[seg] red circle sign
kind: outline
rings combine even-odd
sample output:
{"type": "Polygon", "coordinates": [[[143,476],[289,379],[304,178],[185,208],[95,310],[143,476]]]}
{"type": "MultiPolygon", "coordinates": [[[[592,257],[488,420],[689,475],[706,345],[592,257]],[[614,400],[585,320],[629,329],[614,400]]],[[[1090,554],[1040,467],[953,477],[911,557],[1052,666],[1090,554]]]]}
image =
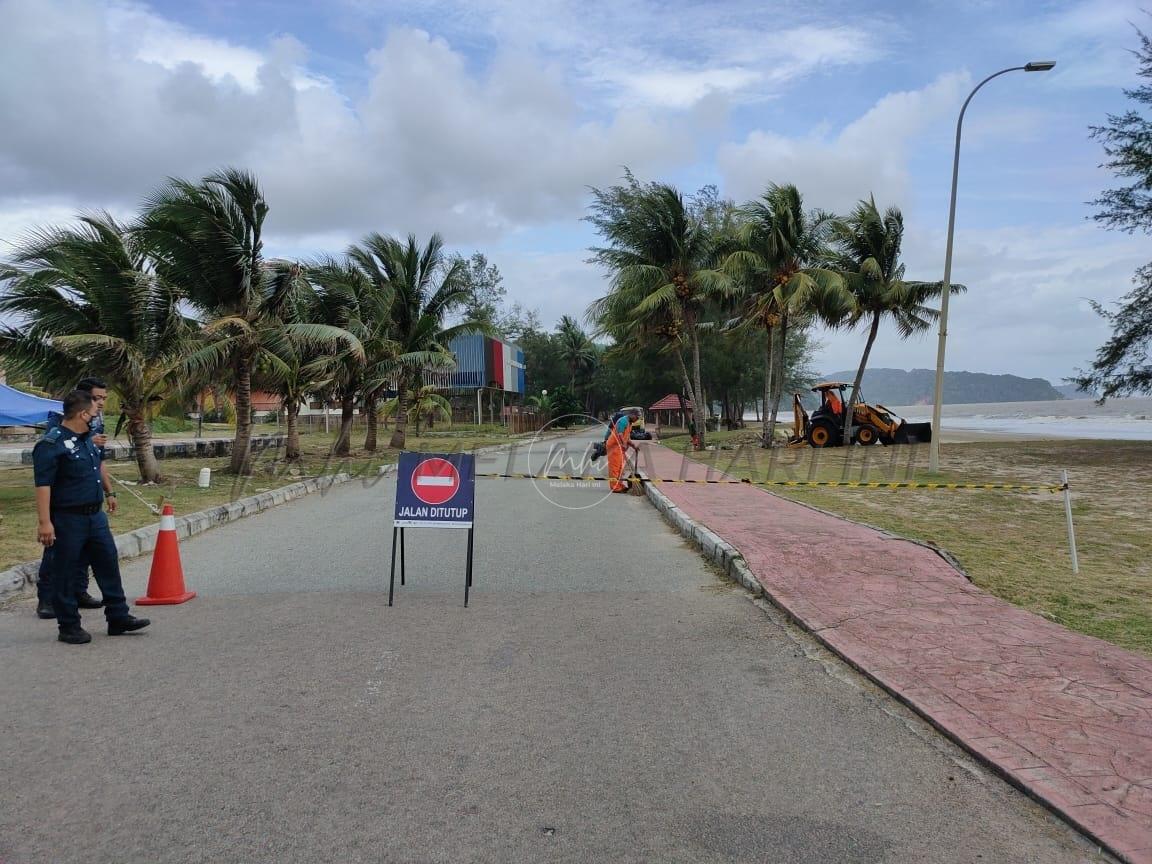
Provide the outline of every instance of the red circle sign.
{"type": "Polygon", "coordinates": [[[441,505],[452,499],[459,489],[461,482],[459,473],[454,465],[444,459],[432,458],[420,463],[412,472],[411,483],[413,493],[423,502],[430,505],[441,505]]]}

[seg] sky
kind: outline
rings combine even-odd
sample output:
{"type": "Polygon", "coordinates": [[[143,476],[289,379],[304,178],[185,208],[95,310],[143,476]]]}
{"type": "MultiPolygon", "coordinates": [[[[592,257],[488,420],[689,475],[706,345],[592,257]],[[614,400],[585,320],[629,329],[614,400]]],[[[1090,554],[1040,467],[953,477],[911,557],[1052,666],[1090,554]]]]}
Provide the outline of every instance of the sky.
{"type": "MultiPolygon", "coordinates": [[[[626,0],[191,0],[0,0],[0,254],[34,226],[67,223],[77,212],[99,208],[127,218],[168,177],[197,178],[229,164],[257,174],[270,204],[265,243],[269,255],[303,259],[341,251],[371,230],[425,238],[436,230],[453,251],[483,251],[504,275],[509,300],[537,310],[547,325],[566,313],[580,318],[607,286],[605,274],[586,261],[597,238],[584,221],[591,189],[618,182],[626,165],[641,179],[671,181],[687,193],[709,183],[738,203],[759,196],[769,182],[796,184],[808,205],[844,213],[868,195],[904,211],[907,278],[942,278],[955,121],[967,93],[987,74],[1033,60],[1056,59],[1055,71],[1002,75],[978,93],[965,116],[952,279],[968,289],[951,303],[947,368],[1062,379],[1088,364],[1109,331],[1087,300],[1114,301],[1130,290],[1133,271],[1150,258],[1147,238],[1106,231],[1091,221],[1093,198],[1114,183],[1087,128],[1128,107],[1122,88],[1136,84],[1133,24],[1152,29],[1138,2],[1119,0],[714,0],[708,3],[626,0]]],[[[935,332],[904,341],[884,329],[869,361],[872,367],[934,368],[935,332]]],[[[821,332],[814,367],[823,373],[856,367],[864,344],[863,332],[821,332]]]]}

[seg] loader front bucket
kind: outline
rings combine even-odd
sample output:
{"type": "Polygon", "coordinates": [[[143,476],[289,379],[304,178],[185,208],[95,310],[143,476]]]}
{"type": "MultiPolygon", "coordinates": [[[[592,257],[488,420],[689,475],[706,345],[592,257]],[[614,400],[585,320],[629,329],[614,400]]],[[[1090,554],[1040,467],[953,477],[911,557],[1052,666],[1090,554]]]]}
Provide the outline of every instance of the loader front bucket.
{"type": "Polygon", "coordinates": [[[913,423],[903,422],[895,435],[895,444],[907,444],[930,443],[932,439],[932,426],[930,422],[913,423]]]}

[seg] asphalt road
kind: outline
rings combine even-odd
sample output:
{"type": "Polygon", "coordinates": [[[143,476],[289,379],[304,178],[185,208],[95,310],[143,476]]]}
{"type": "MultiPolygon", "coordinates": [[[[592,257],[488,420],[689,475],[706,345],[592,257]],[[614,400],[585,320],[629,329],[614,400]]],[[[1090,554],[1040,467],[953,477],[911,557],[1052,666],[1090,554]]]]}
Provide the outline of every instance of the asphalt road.
{"type": "MultiPolygon", "coordinates": [[[[187,580],[201,596],[186,605],[145,610],[155,625],[140,635],[109,639],[89,612],[90,646],[64,646],[24,601],[0,611],[0,863],[9,864],[232,862],[614,862],[1081,862],[1107,860],[1046,811],[984,772],[773,614],[709,570],[642,498],[551,484],[538,492],[529,481],[479,480],[475,584],[470,609],[462,606],[465,534],[457,531],[410,531],[408,584],[386,608],[393,479],[373,484],[351,484],[218,529],[181,544],[187,580]]],[[[124,568],[131,597],[144,591],[147,560],[124,568]]],[[[490,457],[477,470],[502,471],[509,465],[490,457]]],[[[526,470],[526,453],[511,467],[526,470]]]]}

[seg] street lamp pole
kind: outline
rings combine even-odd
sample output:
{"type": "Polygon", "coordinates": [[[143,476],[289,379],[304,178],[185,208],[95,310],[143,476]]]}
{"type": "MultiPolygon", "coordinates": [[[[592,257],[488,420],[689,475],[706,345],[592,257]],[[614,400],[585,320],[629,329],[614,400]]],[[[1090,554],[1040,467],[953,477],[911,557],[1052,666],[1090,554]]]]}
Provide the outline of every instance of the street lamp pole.
{"type": "Polygon", "coordinates": [[[1044,72],[1051,70],[1055,65],[1055,61],[1033,61],[1022,66],[1007,68],[988,76],[973,89],[963,104],[957,122],[946,247],[946,253],[939,323],[938,349],[935,376],[935,388],[929,470],[935,473],[939,468],[939,456],[945,358],[953,247],[962,125],[966,110],[973,97],[984,85],[995,78],[1013,71],[1044,72]]]}

